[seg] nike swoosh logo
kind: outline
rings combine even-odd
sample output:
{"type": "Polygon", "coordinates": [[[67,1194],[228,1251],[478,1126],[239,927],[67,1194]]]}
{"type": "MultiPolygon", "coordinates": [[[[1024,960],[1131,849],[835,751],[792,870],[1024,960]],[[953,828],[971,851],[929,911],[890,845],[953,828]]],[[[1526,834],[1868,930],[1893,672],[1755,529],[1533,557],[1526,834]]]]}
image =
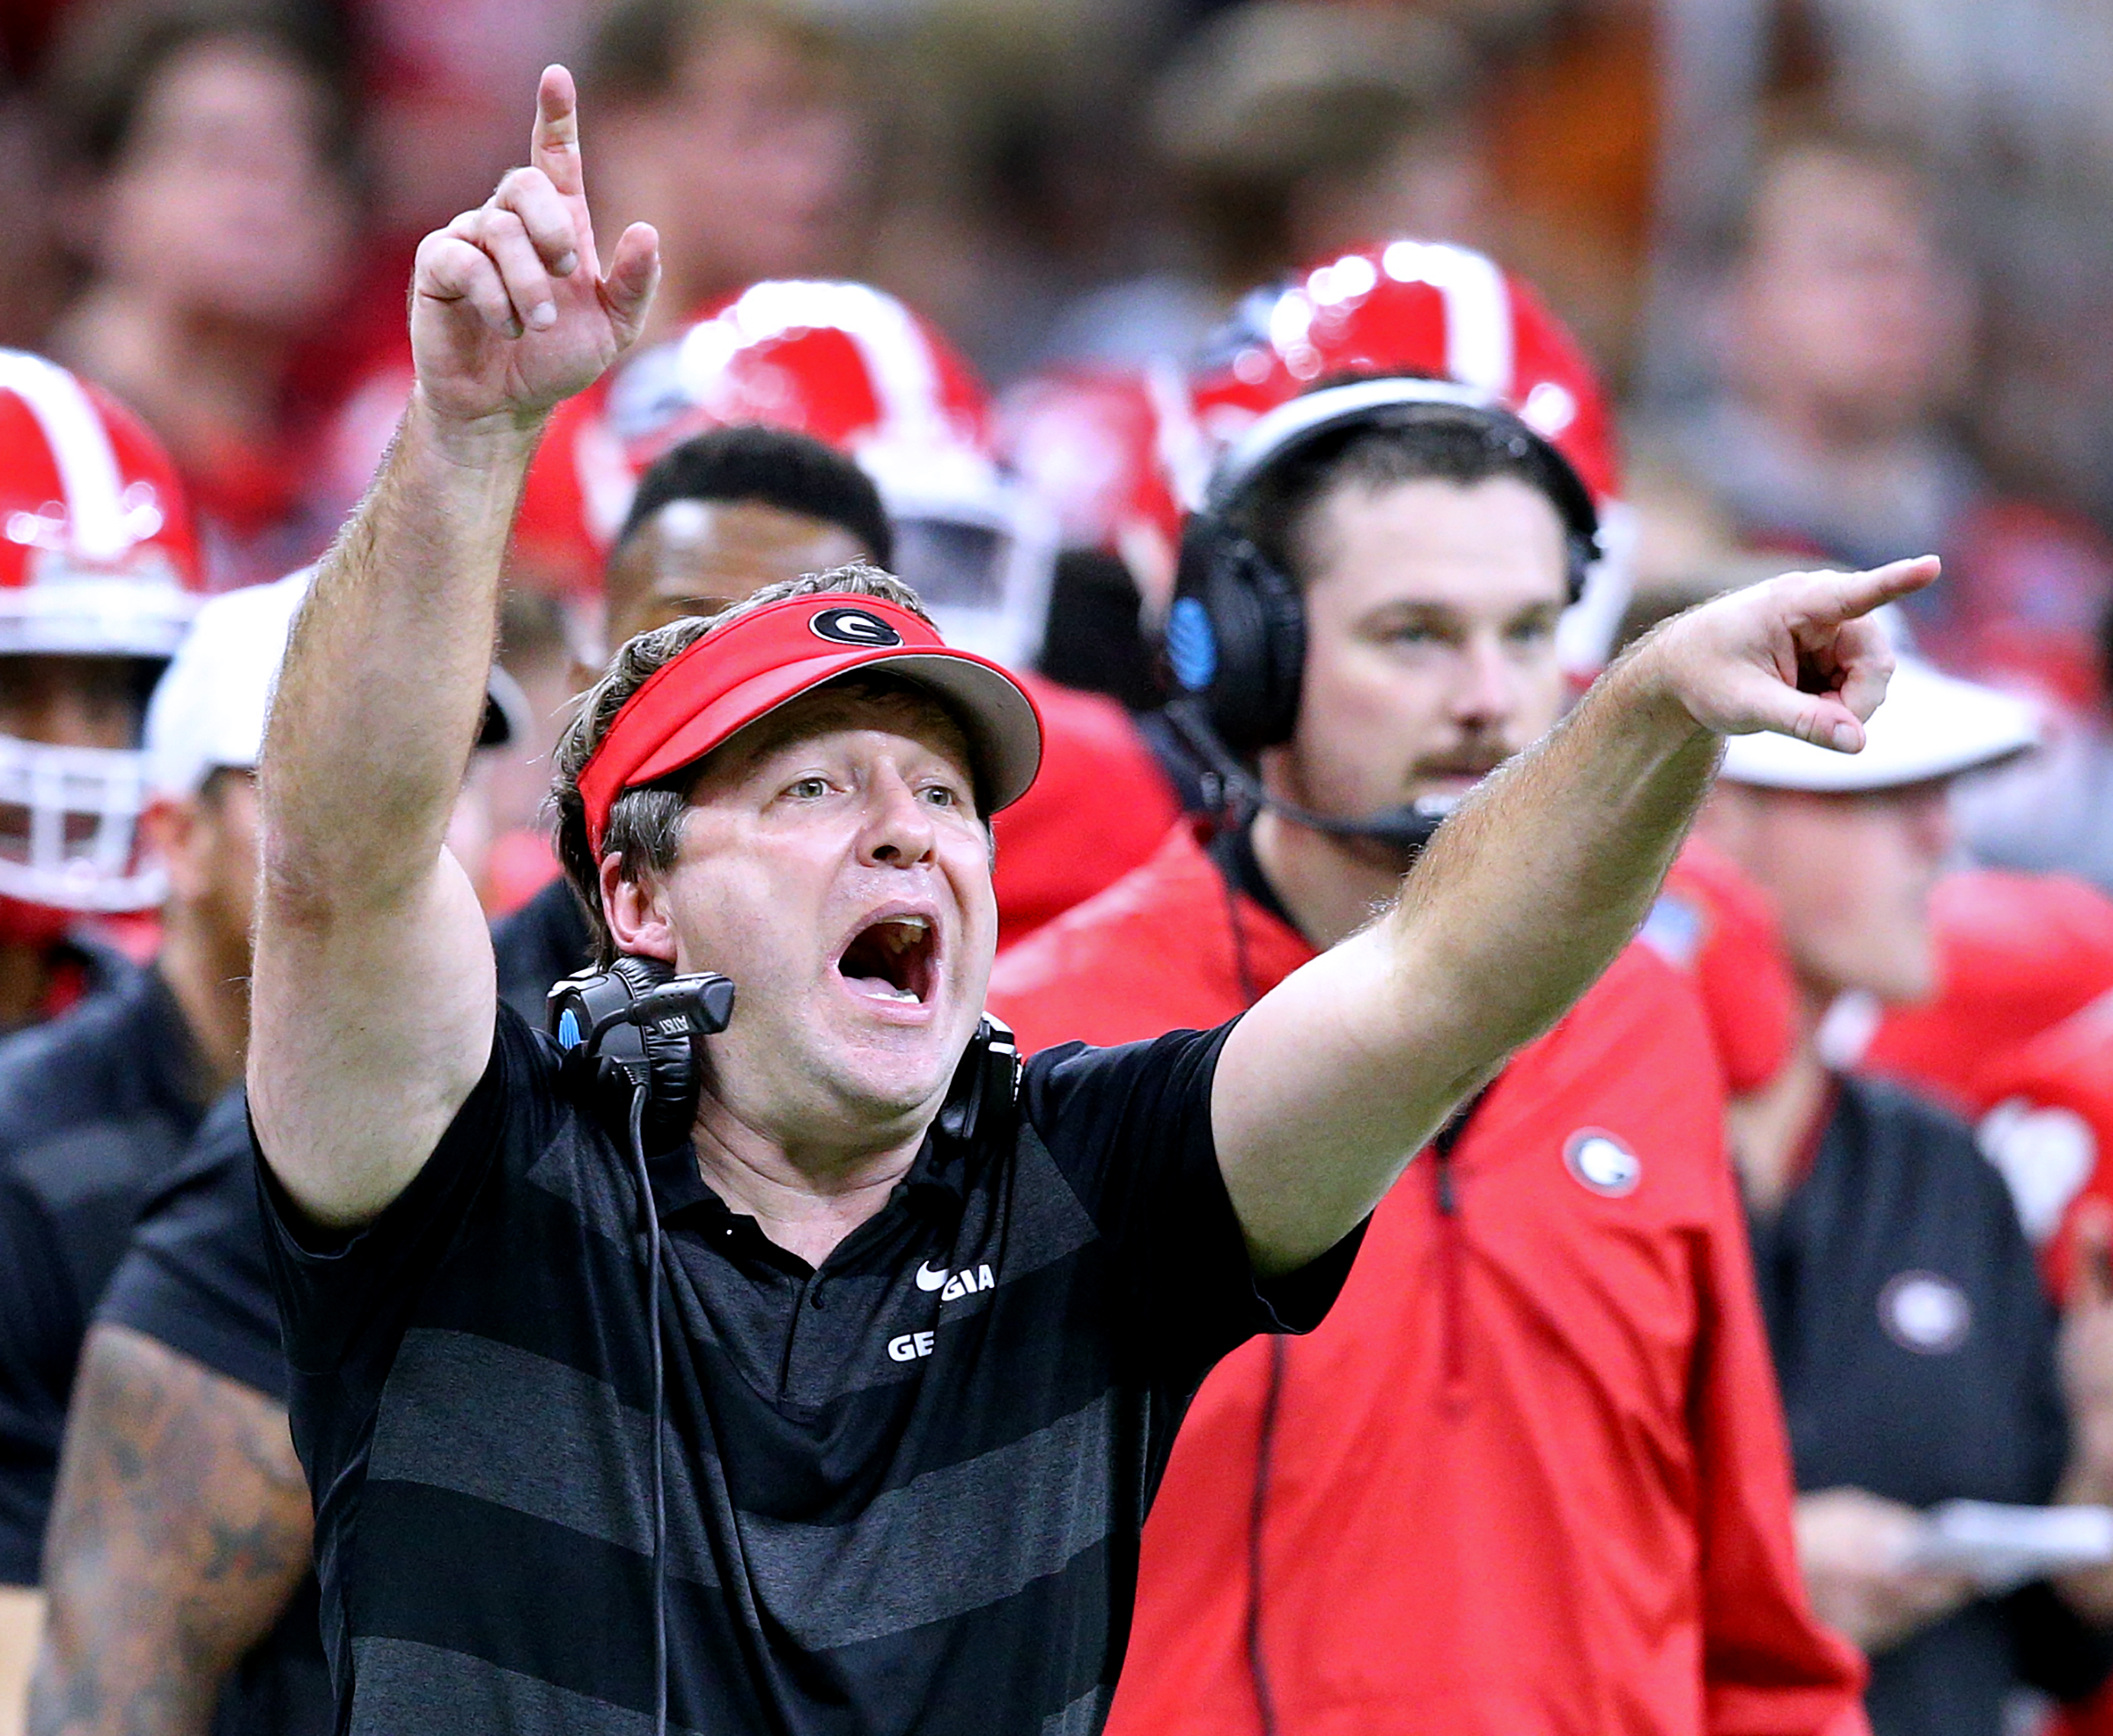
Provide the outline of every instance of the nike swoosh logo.
{"type": "Polygon", "coordinates": [[[920,1290],[927,1291],[938,1291],[945,1285],[950,1275],[946,1269],[932,1270],[926,1262],[921,1264],[915,1274],[916,1283],[920,1290]]]}

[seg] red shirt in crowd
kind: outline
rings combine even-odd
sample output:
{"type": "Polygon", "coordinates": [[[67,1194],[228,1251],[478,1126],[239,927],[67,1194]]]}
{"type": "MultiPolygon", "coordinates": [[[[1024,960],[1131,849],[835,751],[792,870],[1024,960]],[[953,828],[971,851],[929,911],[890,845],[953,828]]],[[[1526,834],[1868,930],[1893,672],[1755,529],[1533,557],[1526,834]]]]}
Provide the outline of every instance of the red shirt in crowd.
{"type": "MultiPolygon", "coordinates": [[[[1520,1054],[1485,1094],[1443,1164],[1425,1153],[1378,1208],[1347,1287],[1323,1326],[1306,1339],[1249,1342],[1212,1372],[1185,1421],[1145,1535],[1138,1604],[1110,1736],[1367,1736],[1374,1730],[1429,1730],[1454,1735],[1863,1732],[1859,1659],[1808,1614],[1794,1560],[1787,1449],[1722,1130],[1718,1064],[1691,985],[1648,948],[1631,947],[1567,1019],[1520,1054]]],[[[990,1003],[1032,1050],[1073,1036],[1104,1044],[1226,1020],[1314,954],[1300,936],[1228,885],[1184,824],[1151,861],[999,959],[990,1003]]]]}

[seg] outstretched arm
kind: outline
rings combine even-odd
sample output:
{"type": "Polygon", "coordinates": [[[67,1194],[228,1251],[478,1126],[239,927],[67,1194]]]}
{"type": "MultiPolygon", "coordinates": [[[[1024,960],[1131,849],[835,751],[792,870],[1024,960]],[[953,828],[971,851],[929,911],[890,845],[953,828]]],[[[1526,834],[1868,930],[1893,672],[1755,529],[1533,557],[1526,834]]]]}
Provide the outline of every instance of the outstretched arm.
{"type": "Polygon", "coordinates": [[[107,1324],[92,1328],[84,1350],[45,1552],[50,1613],[30,1698],[30,1736],[206,1736],[228,1673],[280,1619],[309,1562],[312,1527],[307,1488],[291,1442],[285,1409],[269,1398],[139,1333],[107,1324]]]}
{"type": "Polygon", "coordinates": [[[1211,1112],[1221,1165],[1258,1271],[1293,1270],[1331,1246],[1368,1211],[1456,1104],[1498,1070],[1513,1049],[1546,1030],[1603,970],[1641,922],[1715,769],[1723,734],[1775,729],[1844,753],[1861,749],[1864,722],[1881,700],[1892,662],[1882,631],[1865,615],[1933,579],[1937,563],[1925,558],[1857,575],[1796,574],[1720,599],[1669,622],[1614,666],[1556,731],[1491,777],[1443,828],[1386,916],[1285,980],[1229,1036],[1217,1070],[1211,1112]]]}
{"type": "Polygon", "coordinates": [[[476,731],[494,641],[501,562],[526,467],[549,410],[604,371],[637,335],[658,270],[653,232],[634,224],[603,275],[585,204],[572,79],[556,67],[541,78],[530,166],[510,173],[489,202],[422,242],[411,292],[410,325],[417,385],[379,481],[322,565],[291,636],[261,767],[263,863],[253,995],[249,1100],[263,1150],[281,1184],[318,1222],[349,1226],[377,1215],[413,1179],[481,1074],[489,1054],[497,993],[489,938],[472,886],[441,843],[476,731]]]}

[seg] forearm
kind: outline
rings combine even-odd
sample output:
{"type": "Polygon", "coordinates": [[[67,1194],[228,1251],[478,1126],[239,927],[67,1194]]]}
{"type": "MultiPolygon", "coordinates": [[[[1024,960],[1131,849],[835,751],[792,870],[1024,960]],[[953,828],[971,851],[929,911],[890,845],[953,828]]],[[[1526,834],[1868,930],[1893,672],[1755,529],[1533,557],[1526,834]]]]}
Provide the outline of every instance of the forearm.
{"type": "Polygon", "coordinates": [[[1442,830],[1386,917],[1293,974],[1261,1000],[1227,1039],[1213,1083],[1211,1114],[1220,1166],[1259,1271],[1285,1271],[1324,1251],[1373,1206],[1453,1107],[1568,1008],[1635,932],[1712,779],[1724,734],[1766,728],[1855,752],[1892,666],[1883,632],[1863,617],[1933,579],[1936,563],[1920,559],[1861,574],[1798,574],[1715,600],[1662,626],[1609,671],[1562,725],[1489,779],[1442,830]]]}
{"type": "Polygon", "coordinates": [[[1397,962],[1398,980],[1417,997],[1418,1047],[1441,1073],[1465,1086],[1550,1026],[1604,969],[1640,924],[1709,785],[1722,741],[1701,727],[1655,674],[1648,645],[1615,666],[1554,732],[1491,778],[1439,834],[1379,932],[1397,962]]]}
{"type": "Polygon", "coordinates": [[[306,1488],[291,1445],[284,1411],[269,1399],[137,1333],[101,1326],[87,1343],[47,1548],[51,1615],[31,1695],[29,1731],[40,1736],[205,1736],[228,1672],[279,1618],[308,1561],[310,1526],[306,1488]]]}
{"type": "Polygon", "coordinates": [[[1212,1099],[1221,1165],[1258,1271],[1286,1271],[1317,1255],[1367,1212],[1455,1106],[1488,1080],[1514,1049],[1550,1026],[1605,967],[1636,928],[1712,775],[1719,744],[1641,671],[1618,665],[1551,735],[1492,776],[1444,828],[1385,918],[1297,972],[1258,1004],[1227,1041],[1212,1099]]]}
{"type": "Polygon", "coordinates": [[[261,769],[267,894],[287,914],[326,912],[350,898],[381,904],[399,900],[433,867],[483,709],[505,543],[541,420],[497,417],[474,423],[444,418],[416,392],[375,485],[320,566],[288,647],[261,769]]]}

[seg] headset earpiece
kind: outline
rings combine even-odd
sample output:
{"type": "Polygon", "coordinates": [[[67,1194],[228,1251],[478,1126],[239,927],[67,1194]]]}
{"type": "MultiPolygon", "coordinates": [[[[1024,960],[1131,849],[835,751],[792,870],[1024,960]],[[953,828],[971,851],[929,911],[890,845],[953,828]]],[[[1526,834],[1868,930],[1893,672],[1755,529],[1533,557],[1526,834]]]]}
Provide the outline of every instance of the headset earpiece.
{"type": "Polygon", "coordinates": [[[961,1060],[936,1123],[936,1131],[959,1142],[972,1143],[1003,1132],[1011,1125],[1016,1108],[1022,1067],[1014,1034],[1003,1022],[985,1013],[961,1060]]]}
{"type": "Polygon", "coordinates": [[[663,960],[622,954],[607,969],[585,969],[554,984],[546,1002],[546,1025],[571,1070],[615,1129],[626,1129],[633,1094],[643,1085],[646,1093],[642,1131],[649,1147],[660,1148],[687,1137],[695,1120],[703,1070],[696,1040],[724,1029],[733,1012],[733,983],[710,973],[680,977],[663,960]]]}
{"type": "Polygon", "coordinates": [[[1247,754],[1288,740],[1297,723],[1306,644],[1304,609],[1297,585],[1219,514],[1207,510],[1192,516],[1185,534],[1167,637],[1169,663],[1176,682],[1203,704],[1218,735],[1237,754],[1247,754]]]}

